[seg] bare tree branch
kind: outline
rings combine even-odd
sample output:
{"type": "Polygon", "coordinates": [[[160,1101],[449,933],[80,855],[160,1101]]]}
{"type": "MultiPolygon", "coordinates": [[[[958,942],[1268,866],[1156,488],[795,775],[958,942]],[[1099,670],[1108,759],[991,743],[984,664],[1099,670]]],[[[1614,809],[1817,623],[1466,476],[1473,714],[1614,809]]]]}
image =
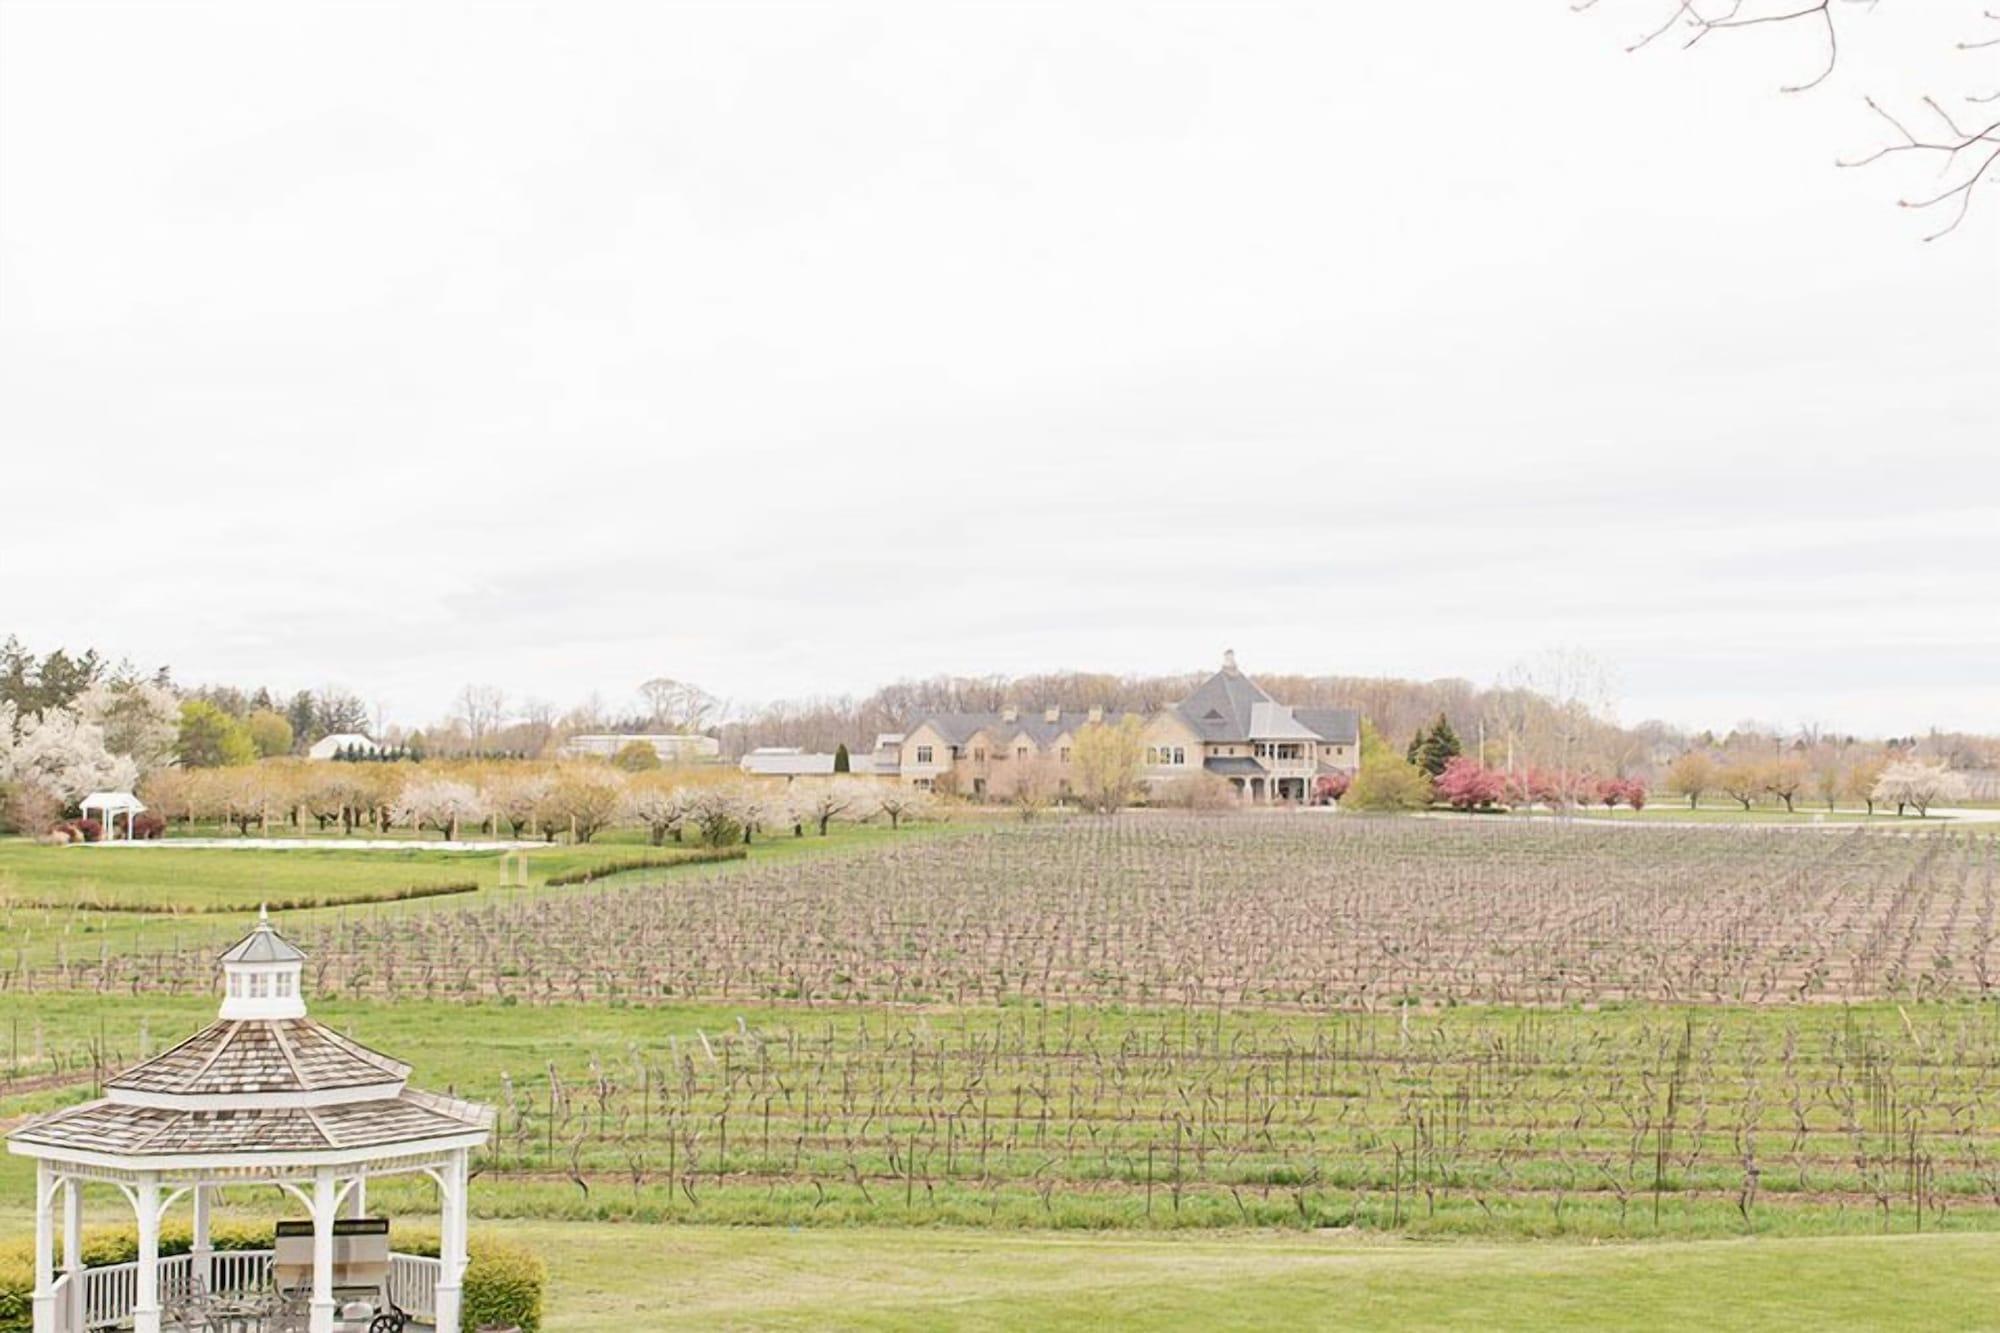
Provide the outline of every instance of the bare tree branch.
{"type": "MultiPolygon", "coordinates": [[[[1899,199],[1899,206],[1917,210],[1940,208],[1951,220],[1922,239],[1930,242],[1957,229],[1969,212],[1978,186],[2000,175],[2000,120],[1974,129],[1961,124],[1936,96],[1926,95],[1920,101],[1944,127],[1944,134],[1918,133],[1870,97],[1865,104],[1896,133],[1897,139],[1860,156],[1838,162],[1842,166],[1862,166],[1900,155],[1930,156],[1938,161],[1943,182],[1930,194],[1899,199]]],[[[1806,92],[1826,82],[1838,67],[1842,52],[1842,25],[1837,17],[1855,9],[1871,12],[1880,0],[1847,0],[1847,8],[1837,8],[1838,0],[1794,0],[1780,8],[1766,0],[1671,0],[1662,19],[1626,47],[1628,52],[1642,50],[1676,29],[1685,31],[1684,50],[1715,33],[1760,27],[1800,24],[1818,28],[1825,44],[1825,60],[1808,80],[1780,86],[1787,93],[1806,92]]],[[[1950,99],[1972,107],[2000,104],[2000,88],[1950,99]]],[[[1962,40],[1954,45],[1961,51],[2000,49],[2000,34],[1962,40]]],[[[1601,0],[1576,0],[1571,9],[1580,12],[1597,8],[1601,0]]],[[[2000,10],[1986,10],[1979,17],[2000,24],[2000,10]]]]}

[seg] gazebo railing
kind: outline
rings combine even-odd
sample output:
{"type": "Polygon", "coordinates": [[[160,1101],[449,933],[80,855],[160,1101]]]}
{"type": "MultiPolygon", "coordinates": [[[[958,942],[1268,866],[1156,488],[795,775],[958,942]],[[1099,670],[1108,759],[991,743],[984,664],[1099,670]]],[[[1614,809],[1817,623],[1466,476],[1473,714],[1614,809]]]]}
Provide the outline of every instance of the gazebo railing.
{"type": "MultiPolygon", "coordinates": [[[[137,1300],[138,1264],[134,1261],[82,1269],[82,1325],[73,1327],[65,1318],[74,1298],[68,1296],[68,1274],[58,1280],[56,1308],[70,1333],[113,1328],[130,1321],[137,1300]]],[[[391,1252],[389,1297],[409,1315],[427,1320],[435,1314],[435,1297],[440,1265],[436,1258],[391,1252]]],[[[247,1293],[268,1287],[274,1251],[268,1250],[213,1251],[209,1257],[212,1279],[205,1284],[215,1293],[247,1293]]],[[[193,1254],[163,1256],[158,1263],[160,1297],[165,1302],[186,1295],[196,1274],[193,1254]]]]}

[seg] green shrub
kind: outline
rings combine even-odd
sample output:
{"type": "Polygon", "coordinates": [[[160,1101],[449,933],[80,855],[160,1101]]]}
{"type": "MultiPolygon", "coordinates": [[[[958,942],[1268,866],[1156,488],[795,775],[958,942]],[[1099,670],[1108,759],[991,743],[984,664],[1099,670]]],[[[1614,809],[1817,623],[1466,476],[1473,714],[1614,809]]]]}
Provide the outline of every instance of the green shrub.
{"type": "MultiPolygon", "coordinates": [[[[468,1242],[469,1263],[462,1287],[461,1333],[475,1333],[482,1325],[517,1326],[526,1333],[539,1333],[543,1312],[543,1295],[547,1280],[546,1265],[538,1254],[519,1244],[474,1234],[468,1242]]],[[[436,1258],[440,1244],[435,1231],[397,1229],[395,1248],[405,1253],[436,1258]]]]}
{"type": "MultiPolygon", "coordinates": [[[[473,1333],[482,1325],[517,1325],[526,1333],[539,1333],[547,1274],[542,1258],[525,1247],[501,1240],[474,1236],[469,1245],[470,1263],[463,1283],[463,1331],[473,1333]]],[[[33,1256],[32,1240],[0,1243],[0,1333],[32,1333],[33,1256]]],[[[85,1229],[83,1255],[87,1267],[126,1262],[136,1259],[137,1241],[134,1229],[108,1226],[85,1229]]],[[[216,1222],[211,1229],[211,1241],[216,1250],[270,1249],[274,1233],[271,1222],[216,1222]]],[[[391,1235],[395,1250],[435,1258],[439,1248],[436,1232],[396,1228],[391,1235]]],[[[163,1226],[160,1247],[162,1257],[186,1253],[191,1247],[191,1232],[185,1224],[163,1226]]]]}
{"type": "Polygon", "coordinates": [[[0,1245],[0,1333],[29,1333],[32,1327],[33,1251],[30,1242],[0,1245]]]}

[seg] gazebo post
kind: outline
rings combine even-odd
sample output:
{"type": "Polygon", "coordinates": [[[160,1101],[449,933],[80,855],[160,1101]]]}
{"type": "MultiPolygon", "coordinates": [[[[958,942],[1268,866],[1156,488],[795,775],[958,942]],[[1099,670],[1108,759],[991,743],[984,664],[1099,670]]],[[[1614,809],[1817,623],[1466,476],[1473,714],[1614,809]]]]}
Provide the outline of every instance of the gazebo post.
{"type": "Polygon", "coordinates": [[[161,1333],[161,1313],[158,1270],[160,1217],[159,1179],[156,1172],[146,1172],[141,1176],[133,1201],[137,1217],[138,1244],[136,1278],[136,1297],[132,1313],[134,1333],[161,1333]]]}
{"type": "Polygon", "coordinates": [[[34,1286],[31,1299],[33,1333],[56,1333],[56,1299],[54,1291],[54,1228],[53,1205],[56,1180],[52,1164],[47,1159],[37,1159],[34,1258],[34,1286]]]}
{"type": "Polygon", "coordinates": [[[193,1206],[191,1252],[193,1274],[203,1285],[204,1289],[212,1292],[215,1288],[212,1255],[211,1230],[211,1190],[206,1184],[197,1183],[193,1188],[193,1206]]]}
{"type": "Polygon", "coordinates": [[[333,1237],[337,1198],[332,1168],[320,1167],[315,1171],[312,1207],[313,1239],[313,1281],[308,1333],[333,1333],[336,1309],[332,1291],[333,1237]]]}
{"type": "Polygon", "coordinates": [[[82,1181],[73,1175],[66,1179],[63,1238],[64,1269],[69,1281],[67,1292],[71,1310],[64,1324],[70,1329],[81,1330],[85,1328],[85,1313],[82,1245],[82,1181]]]}
{"type": "Polygon", "coordinates": [[[462,1278],[466,1265],[468,1154],[464,1148],[453,1151],[439,1179],[441,1194],[440,1264],[434,1302],[434,1327],[444,1333],[452,1333],[460,1327],[462,1278]]]}
{"type": "Polygon", "coordinates": [[[367,1176],[365,1170],[354,1178],[350,1186],[348,1197],[349,1202],[348,1217],[355,1219],[367,1217],[367,1176]]]}

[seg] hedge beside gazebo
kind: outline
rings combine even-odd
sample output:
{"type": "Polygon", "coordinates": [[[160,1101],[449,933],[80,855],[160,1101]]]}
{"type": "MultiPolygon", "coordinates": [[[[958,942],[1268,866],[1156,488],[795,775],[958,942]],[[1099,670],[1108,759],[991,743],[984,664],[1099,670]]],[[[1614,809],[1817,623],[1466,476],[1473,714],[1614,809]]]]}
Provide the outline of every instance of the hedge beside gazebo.
{"type": "Polygon", "coordinates": [[[103,1098],[35,1118],[8,1135],[9,1152],[37,1159],[33,1333],[79,1333],[105,1315],[88,1300],[89,1272],[80,1265],[83,1184],[106,1182],[121,1191],[137,1217],[138,1255],[128,1310],[135,1333],[160,1333],[163,1292],[159,1240],[162,1217],[183,1197],[192,1201],[194,1248],[186,1274],[175,1268],[175,1295],[198,1280],[211,1293],[244,1280],[243,1264],[224,1264],[209,1245],[209,1212],[215,1188],[267,1183],[288,1192],[306,1208],[313,1229],[309,1333],[334,1333],[339,1312],[333,1287],[335,1225],[344,1205],[355,1217],[364,1212],[368,1179],[421,1173],[439,1185],[441,1204],[440,1256],[435,1262],[395,1256],[407,1271],[434,1264],[421,1278],[436,1328],[456,1333],[466,1264],[468,1157],[491,1134],[492,1108],[408,1087],[409,1066],[344,1037],[307,1016],[301,985],[304,956],[261,915],[256,928],[221,957],[225,994],[217,1021],[173,1048],[108,1080],[103,1098]],[[58,1226],[62,1234],[62,1270],[54,1266],[58,1226]]]}

